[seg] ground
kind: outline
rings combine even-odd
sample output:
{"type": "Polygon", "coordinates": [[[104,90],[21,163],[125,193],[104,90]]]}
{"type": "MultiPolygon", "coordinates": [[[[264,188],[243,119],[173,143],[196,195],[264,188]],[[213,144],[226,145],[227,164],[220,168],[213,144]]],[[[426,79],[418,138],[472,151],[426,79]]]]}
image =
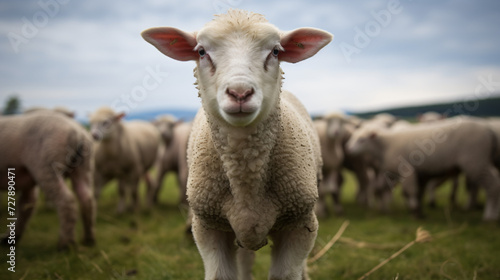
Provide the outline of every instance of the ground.
{"type": "MultiPolygon", "coordinates": [[[[311,279],[357,279],[414,239],[417,227],[422,227],[434,237],[432,241],[425,243],[417,243],[372,274],[368,279],[500,279],[500,227],[498,223],[488,224],[481,222],[482,211],[469,212],[459,209],[449,209],[447,201],[450,185],[446,185],[438,190],[438,207],[434,209],[425,208],[426,220],[415,220],[407,213],[399,189],[395,193],[392,211],[389,215],[361,208],[354,203],[355,181],[348,173],[343,195],[345,212],[344,216],[333,216],[320,220],[319,235],[311,256],[323,248],[337,232],[342,223],[348,219],[349,224],[339,241],[318,260],[308,266],[311,279]]],[[[164,182],[159,206],[150,211],[142,210],[134,214],[115,215],[117,199],[116,183],[111,183],[105,189],[99,202],[96,226],[97,246],[92,248],[80,246],[76,249],[59,253],[56,248],[58,221],[55,211],[46,204],[42,196],[21,243],[16,246],[16,261],[15,272],[8,271],[7,248],[1,249],[0,279],[203,279],[203,264],[192,239],[185,234],[185,220],[186,210],[177,206],[178,192],[174,175],[170,174],[164,182]]],[[[270,245],[258,251],[253,273],[255,279],[266,279],[270,261],[270,245]]],[[[7,224],[5,196],[1,195],[0,221],[7,224]]],[[[464,205],[466,197],[462,182],[459,195],[459,204],[464,205]]],[[[79,221],[77,235],[81,238],[81,225],[79,221]]]]}

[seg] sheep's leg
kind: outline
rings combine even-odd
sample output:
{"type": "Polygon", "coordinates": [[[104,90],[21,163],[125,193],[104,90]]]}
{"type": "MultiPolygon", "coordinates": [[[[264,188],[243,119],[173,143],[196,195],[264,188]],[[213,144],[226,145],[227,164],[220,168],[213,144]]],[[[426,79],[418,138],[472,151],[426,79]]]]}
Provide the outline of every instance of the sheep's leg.
{"type": "Polygon", "coordinates": [[[252,268],[255,258],[255,252],[253,251],[242,248],[238,248],[237,253],[238,275],[239,275],[238,279],[241,280],[252,280],[252,268]]]}
{"type": "Polygon", "coordinates": [[[403,179],[402,184],[403,191],[406,198],[407,204],[410,211],[414,214],[416,218],[423,218],[422,206],[421,204],[423,195],[423,191],[420,190],[419,185],[418,179],[415,172],[403,179]]]}
{"type": "Polygon", "coordinates": [[[456,208],[457,206],[457,198],[456,200],[459,183],[459,177],[460,176],[456,175],[452,177],[452,188],[449,199],[449,202],[452,208],[456,208]]]}
{"type": "Polygon", "coordinates": [[[81,216],[83,222],[84,234],[83,240],[82,242],[84,245],[91,246],[95,244],[95,235],[94,230],[96,210],[96,203],[93,195],[92,186],[92,176],[90,171],[79,170],[75,170],[71,177],[71,180],[73,188],[79,201],[81,216]]]}
{"type": "Polygon", "coordinates": [[[146,207],[151,208],[155,202],[154,199],[154,194],[155,194],[158,187],[155,181],[153,181],[150,174],[148,173],[147,172],[144,176],[145,182],[146,180],[147,190],[146,207]]]}
{"type": "Polygon", "coordinates": [[[77,220],[77,210],[75,197],[65,183],[63,178],[58,173],[56,176],[57,180],[52,180],[40,182],[40,187],[56,206],[60,222],[60,229],[58,245],[58,249],[65,249],[75,244],[74,231],[77,220]]]}
{"type": "Polygon", "coordinates": [[[498,170],[492,166],[489,166],[485,171],[482,177],[483,185],[486,191],[486,202],[483,216],[483,220],[488,221],[494,221],[498,220],[500,213],[500,175],[498,170]]]}
{"type": "Polygon", "coordinates": [[[196,215],[194,215],[192,228],[194,237],[199,251],[203,261],[205,270],[205,280],[232,280],[237,279],[236,250],[234,233],[225,232],[208,229],[202,226],[196,215]]]}
{"type": "Polygon", "coordinates": [[[429,206],[432,208],[436,208],[437,204],[436,203],[436,195],[435,193],[438,186],[440,185],[441,181],[442,180],[435,179],[428,181],[426,188],[428,189],[429,193],[428,198],[429,196],[429,206]]]}
{"type": "Polygon", "coordinates": [[[479,208],[478,200],[477,200],[479,188],[478,184],[468,176],[466,178],[466,187],[468,191],[469,195],[469,196],[466,208],[468,210],[474,210],[479,208]]]}
{"type": "MultiPolygon", "coordinates": [[[[17,218],[15,230],[16,234],[15,239],[16,244],[20,240],[24,232],[27,223],[31,217],[35,208],[38,196],[38,189],[35,185],[22,191],[16,208],[17,212],[17,218]]],[[[9,240],[8,235],[2,239],[2,243],[9,246],[9,240]]]]}
{"type": "Polygon", "coordinates": [[[126,198],[128,190],[127,189],[128,186],[127,185],[126,179],[120,179],[118,184],[118,188],[119,198],[117,209],[117,214],[122,214],[125,212],[126,208],[126,198]]]}
{"type": "Polygon", "coordinates": [[[369,179],[367,170],[364,168],[358,168],[354,170],[356,178],[357,178],[358,186],[358,191],[356,197],[356,199],[357,203],[363,206],[368,207],[369,205],[369,196],[368,194],[370,181],[369,179]]]}
{"type": "Polygon", "coordinates": [[[135,179],[137,180],[131,180],[129,187],[130,187],[130,193],[131,197],[129,209],[134,212],[138,210],[139,208],[139,197],[138,193],[139,187],[139,179],[135,179]]]}
{"type": "Polygon", "coordinates": [[[269,279],[276,280],[300,280],[309,279],[307,275],[307,269],[306,265],[307,257],[313,247],[317,234],[317,225],[314,228],[302,227],[289,231],[276,232],[271,234],[273,245],[271,256],[271,266],[269,275],[269,279]]]}
{"type": "Polygon", "coordinates": [[[332,185],[332,197],[334,204],[334,210],[337,215],[339,215],[343,213],[343,208],[341,204],[341,182],[340,175],[338,170],[337,170],[332,173],[331,179],[328,179],[332,181],[328,183],[332,185]]]}
{"type": "Polygon", "coordinates": [[[102,175],[98,174],[98,172],[94,172],[94,197],[96,201],[99,199],[102,189],[106,182],[104,181],[106,181],[102,175]]]}

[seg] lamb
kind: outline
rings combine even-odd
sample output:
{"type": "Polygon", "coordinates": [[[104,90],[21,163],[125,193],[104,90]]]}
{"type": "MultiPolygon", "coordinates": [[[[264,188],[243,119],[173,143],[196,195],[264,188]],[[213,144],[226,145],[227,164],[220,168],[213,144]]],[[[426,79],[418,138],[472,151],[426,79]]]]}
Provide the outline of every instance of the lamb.
{"type": "Polygon", "coordinates": [[[93,138],[98,141],[95,145],[95,171],[94,176],[96,199],[98,197],[103,186],[109,181],[114,178],[118,179],[118,187],[120,198],[117,209],[117,213],[120,214],[126,210],[126,197],[128,192],[131,198],[129,206],[129,210],[137,210],[139,205],[138,196],[138,186],[140,178],[144,177],[150,191],[155,189],[154,183],[149,176],[148,171],[155,162],[161,140],[160,133],[153,124],[143,121],[132,121],[124,123],[120,120],[124,117],[124,113],[115,113],[111,108],[103,107],[90,116],[90,128],[93,138]]]}
{"type": "Polygon", "coordinates": [[[163,147],[159,153],[157,164],[156,189],[152,195],[153,202],[157,203],[158,195],[164,177],[167,172],[172,171],[176,172],[178,184],[180,189],[180,203],[187,206],[187,200],[186,191],[188,171],[187,158],[187,147],[189,134],[191,130],[191,123],[179,121],[175,117],[167,115],[158,117],[153,123],[160,131],[165,147],[163,147]]]}
{"type": "Polygon", "coordinates": [[[284,33],[272,25],[261,15],[240,10],[230,10],[225,14],[219,15],[197,32],[189,33],[172,27],[163,27],[148,29],[142,33],[143,38],[167,56],[180,61],[194,60],[197,64],[194,73],[197,81],[202,107],[194,119],[188,145],[188,160],[189,172],[187,190],[189,204],[193,211],[193,234],[205,266],[205,279],[251,279],[251,268],[255,251],[266,245],[268,234],[273,241],[271,266],[269,274],[269,279],[308,279],[306,268],[306,258],[312,248],[319,226],[313,209],[318,196],[317,185],[321,177],[321,159],[319,141],[308,113],[298,100],[290,93],[281,89],[283,72],[278,64],[282,61],[295,63],[312,56],[332,40],[332,35],[324,31],[311,28],[301,28],[284,33]]]}
{"type": "Polygon", "coordinates": [[[6,171],[0,173],[0,182],[3,190],[7,190],[8,186],[12,186],[8,181],[15,182],[13,193],[20,194],[17,199],[15,207],[17,216],[15,235],[16,239],[4,238],[3,243],[12,245],[20,240],[36,205],[39,188],[53,202],[57,209],[60,222],[60,228],[58,245],[59,249],[65,249],[75,244],[74,233],[78,212],[74,195],[65,183],[64,178],[69,178],[79,203],[84,232],[83,245],[93,245],[95,241],[94,227],[96,210],[92,187],[93,187],[92,176],[93,169],[92,140],[88,132],[79,124],[73,120],[62,115],[51,112],[37,112],[39,113],[0,117],[0,170],[6,171]],[[12,175],[6,172],[12,168],[12,175]]]}
{"type": "Polygon", "coordinates": [[[348,148],[352,153],[366,153],[372,156],[372,163],[392,180],[398,179],[402,181],[403,191],[406,197],[409,208],[418,216],[422,216],[421,202],[424,192],[423,187],[429,179],[462,172],[466,175],[468,183],[474,186],[482,186],[486,189],[487,197],[486,205],[483,215],[483,220],[497,220],[500,213],[500,173],[494,166],[491,156],[495,148],[495,138],[490,129],[476,121],[465,118],[452,118],[438,122],[415,125],[414,128],[397,131],[388,130],[384,131],[362,130],[357,131],[349,141],[348,148]]]}

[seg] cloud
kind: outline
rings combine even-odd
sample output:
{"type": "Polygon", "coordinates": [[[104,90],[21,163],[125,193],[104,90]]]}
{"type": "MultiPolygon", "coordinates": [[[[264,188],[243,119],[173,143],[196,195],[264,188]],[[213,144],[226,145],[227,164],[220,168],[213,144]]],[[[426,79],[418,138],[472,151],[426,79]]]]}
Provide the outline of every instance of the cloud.
{"type": "MultiPolygon", "coordinates": [[[[314,57],[296,65],[281,65],[286,73],[285,88],[297,94],[310,111],[321,112],[338,109],[365,110],[373,108],[448,100],[469,94],[474,90],[479,75],[493,75],[494,80],[500,80],[500,38],[498,34],[500,2],[491,0],[478,2],[467,1],[431,2],[400,0],[401,12],[392,14],[388,24],[381,26],[374,36],[368,36],[369,43],[362,47],[356,46],[357,29],[365,33],[367,26],[378,22],[374,15],[384,10],[395,0],[359,1],[314,1],[294,0],[286,2],[272,1],[221,0],[201,1],[160,0],[136,1],[66,1],[53,16],[49,16],[47,23],[39,27],[35,35],[19,45],[19,53],[15,52],[7,34],[13,33],[22,35],[27,20],[34,24],[34,16],[45,11],[38,0],[25,1],[1,1],[0,14],[0,100],[17,91],[26,105],[37,106],[63,105],[76,109],[81,114],[131,94],[134,88],[141,85],[149,67],[170,73],[167,77],[133,109],[138,110],[162,107],[180,107],[197,108],[200,104],[193,83],[192,69],[195,63],[172,61],[141,39],[140,32],[147,28],[157,26],[173,26],[189,31],[197,30],[213,18],[213,14],[229,8],[240,8],[262,13],[274,24],[284,30],[307,26],[326,29],[335,35],[334,41],[314,57]],[[349,61],[342,49],[342,42],[358,48],[359,52],[351,55],[349,61]]],[[[43,3],[56,3],[55,0],[42,0],[43,3]]]]}

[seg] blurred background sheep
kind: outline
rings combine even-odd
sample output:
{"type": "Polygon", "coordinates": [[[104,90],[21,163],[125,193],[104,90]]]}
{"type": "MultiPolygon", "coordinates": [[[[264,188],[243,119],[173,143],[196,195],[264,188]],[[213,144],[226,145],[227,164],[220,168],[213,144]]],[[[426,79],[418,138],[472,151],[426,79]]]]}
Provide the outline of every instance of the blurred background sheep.
{"type": "Polygon", "coordinates": [[[146,121],[123,122],[124,113],[115,113],[111,108],[103,107],[92,114],[90,121],[90,131],[95,141],[95,173],[94,178],[96,198],[99,197],[102,187],[113,178],[118,179],[118,187],[120,198],[117,208],[117,213],[123,213],[126,209],[126,203],[127,195],[130,199],[129,210],[137,210],[139,203],[138,187],[140,178],[144,178],[152,194],[155,189],[155,183],[151,178],[148,172],[153,165],[157,157],[160,143],[160,133],[154,125],[146,121]]]}
{"type": "MultiPolygon", "coordinates": [[[[39,187],[55,206],[59,215],[60,229],[58,247],[62,249],[75,244],[74,234],[78,212],[75,197],[65,183],[64,178],[70,178],[73,189],[79,202],[84,232],[83,243],[87,245],[93,245],[95,241],[94,225],[96,212],[93,191],[93,150],[91,137],[87,131],[76,122],[59,113],[46,110],[41,110],[24,115],[10,116],[0,116],[0,167],[3,171],[9,168],[14,168],[13,174],[16,193],[20,193],[13,209],[17,209],[16,240],[20,240],[37,202],[39,187]]],[[[1,172],[0,177],[2,190],[6,190],[8,185],[7,172],[1,172]]]]}

